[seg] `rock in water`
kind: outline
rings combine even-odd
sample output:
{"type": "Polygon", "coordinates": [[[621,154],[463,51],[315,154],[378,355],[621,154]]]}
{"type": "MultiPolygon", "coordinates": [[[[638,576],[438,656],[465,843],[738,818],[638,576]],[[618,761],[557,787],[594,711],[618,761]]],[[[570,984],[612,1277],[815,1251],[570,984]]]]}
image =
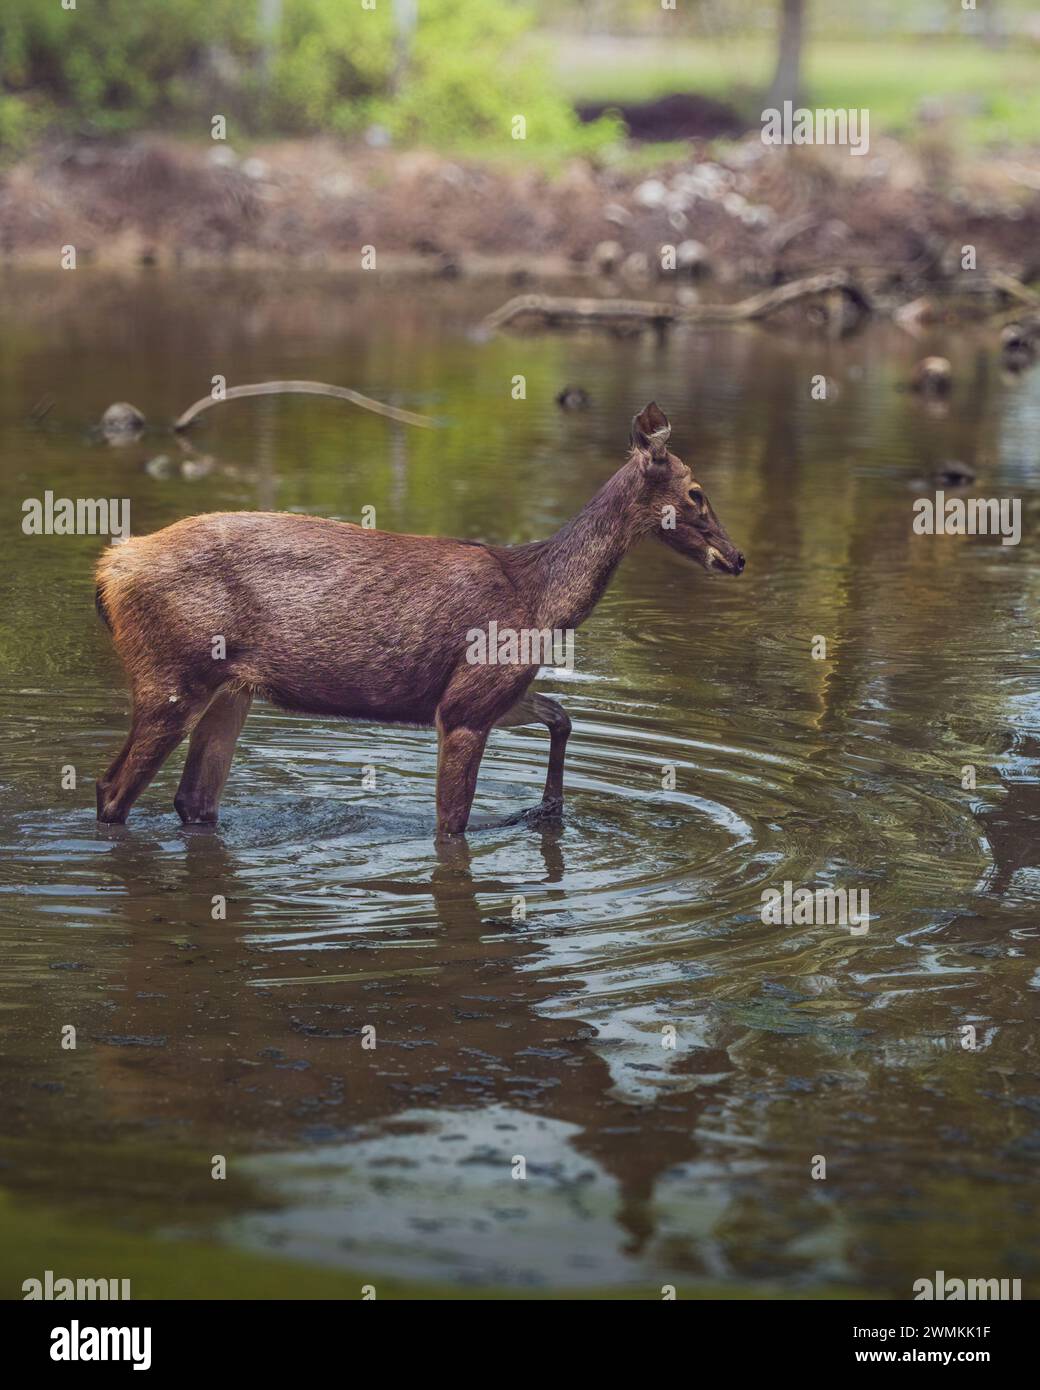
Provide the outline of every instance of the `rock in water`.
{"type": "Polygon", "coordinates": [[[126,402],[117,402],[108,407],[102,417],[100,427],[105,438],[114,439],[136,436],[142,432],[146,423],[144,414],[131,404],[126,402]]]}
{"type": "Polygon", "coordinates": [[[952,384],[952,369],[949,360],[944,357],[930,356],[922,359],[916,364],[911,377],[910,388],[925,395],[940,396],[948,394],[952,384]]]}
{"type": "Polygon", "coordinates": [[[583,410],[588,408],[590,401],[589,395],[583,388],[570,385],[566,385],[556,396],[556,402],[564,410],[583,410]]]}

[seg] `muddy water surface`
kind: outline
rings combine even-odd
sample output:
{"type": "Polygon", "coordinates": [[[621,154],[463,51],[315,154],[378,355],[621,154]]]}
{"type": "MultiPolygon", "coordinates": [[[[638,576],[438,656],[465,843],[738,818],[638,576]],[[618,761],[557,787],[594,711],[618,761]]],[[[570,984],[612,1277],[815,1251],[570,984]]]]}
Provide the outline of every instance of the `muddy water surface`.
{"type": "MultiPolygon", "coordinates": [[[[85,272],[3,282],[0,354],[0,517],[6,542],[0,646],[0,1189],[11,1226],[1,1267],[6,1297],[46,1267],[70,1275],[133,1274],[136,1292],[257,1292],[361,1290],[585,1292],[843,1295],[906,1298],[922,1276],[1021,1277],[1027,1298],[1040,1287],[1036,1169],[1040,1140],[1037,1057],[1040,705],[1036,632],[1040,375],[1006,382],[983,337],[917,343],[880,327],[844,345],[748,329],[653,341],[539,335],[476,342],[466,330],[508,290],[264,275],[101,278],[85,272]],[[576,644],[576,671],[542,678],[574,718],[563,824],[478,830],[450,854],[432,844],[435,745],[430,732],[320,721],[253,707],[214,832],[183,831],[172,809],[179,754],[144,795],[124,831],[95,826],[93,782],[124,736],[128,706],[120,671],[91,605],[97,537],[22,536],[22,501],[32,496],[129,497],[135,533],[208,509],[283,508],[357,520],[371,504],[381,527],[515,542],[550,534],[621,462],[632,412],[653,397],[670,411],[674,439],[749,561],[741,580],[710,578],[653,545],[631,556],[576,644]],[[330,401],[278,398],[220,406],[201,421],[188,452],[162,430],[117,450],[86,433],[107,403],[127,398],[160,423],[206,392],[215,373],[232,383],[287,376],[339,382],[444,420],[436,433],[402,428],[330,401]],[[1023,541],[913,535],[912,502],[950,459],[979,473],[974,495],[1022,498],[1023,541]],[[785,883],[870,890],[870,929],[762,924],[762,891],[785,883]],[[954,361],[958,390],[939,415],[896,388],[917,356],[940,346],[954,361]],[[569,380],[591,392],[589,412],[562,414],[552,397],[569,380]],[[827,401],[810,399],[815,373],[832,379],[827,401]],[[44,395],[55,399],[40,427],[26,417],[44,395]]],[[[481,772],[478,825],[539,799],[548,740],[534,729],[495,732],[481,772]]]]}

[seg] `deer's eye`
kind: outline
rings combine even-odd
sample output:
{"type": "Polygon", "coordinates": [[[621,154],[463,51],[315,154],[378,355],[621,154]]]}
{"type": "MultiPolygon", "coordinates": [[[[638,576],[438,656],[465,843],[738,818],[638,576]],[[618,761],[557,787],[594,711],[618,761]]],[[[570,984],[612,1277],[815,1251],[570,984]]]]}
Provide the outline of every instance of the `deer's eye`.
{"type": "Polygon", "coordinates": [[[699,507],[704,504],[704,494],[699,488],[691,488],[688,494],[689,500],[699,507]]]}

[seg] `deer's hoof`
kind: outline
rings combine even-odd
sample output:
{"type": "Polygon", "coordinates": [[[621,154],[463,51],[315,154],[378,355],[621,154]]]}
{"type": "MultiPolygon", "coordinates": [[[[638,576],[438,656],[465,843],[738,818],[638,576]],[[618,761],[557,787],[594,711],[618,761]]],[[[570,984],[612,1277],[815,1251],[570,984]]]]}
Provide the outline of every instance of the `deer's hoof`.
{"type": "Polygon", "coordinates": [[[532,825],[539,824],[547,820],[560,818],[563,811],[563,798],[547,798],[535,806],[527,808],[500,822],[505,826],[521,824],[532,825]]]}
{"type": "Polygon", "coordinates": [[[96,782],[96,791],[97,821],[102,824],[121,825],[126,822],[126,814],[119,805],[117,798],[111,796],[107,787],[102,782],[96,782]]]}

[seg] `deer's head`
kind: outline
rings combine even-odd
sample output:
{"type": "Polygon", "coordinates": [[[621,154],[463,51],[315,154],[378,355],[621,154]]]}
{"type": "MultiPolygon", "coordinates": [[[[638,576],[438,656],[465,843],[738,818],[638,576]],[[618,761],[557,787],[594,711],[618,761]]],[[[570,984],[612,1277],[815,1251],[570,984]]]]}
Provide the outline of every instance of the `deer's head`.
{"type": "Polygon", "coordinates": [[[641,496],[648,509],[652,533],[672,549],[702,565],[706,570],[731,575],[739,575],[745,567],[745,556],[735,547],[719,521],[706,495],[686,464],[666,449],[671,428],[665,414],[653,401],[633,419],[631,439],[633,452],[631,463],[639,472],[642,480],[641,496]]]}

